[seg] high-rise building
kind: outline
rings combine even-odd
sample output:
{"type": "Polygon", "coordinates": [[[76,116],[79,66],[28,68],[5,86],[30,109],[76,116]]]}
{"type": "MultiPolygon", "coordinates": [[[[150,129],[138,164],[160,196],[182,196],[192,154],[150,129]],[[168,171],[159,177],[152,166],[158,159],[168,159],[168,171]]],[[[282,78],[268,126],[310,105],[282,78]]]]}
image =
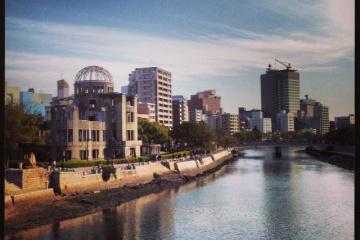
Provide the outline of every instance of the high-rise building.
{"type": "Polygon", "coordinates": [[[208,91],[199,92],[194,95],[191,95],[191,97],[189,101],[188,100],[189,110],[192,111],[195,109],[199,109],[205,111],[203,112],[208,112],[217,113],[221,112],[221,97],[216,95],[216,91],[214,90],[206,90],[208,91]]]}
{"type": "Polygon", "coordinates": [[[237,114],[223,113],[220,118],[221,128],[223,129],[230,134],[235,134],[235,133],[239,132],[239,115],[237,114]]]}
{"type": "Polygon", "coordinates": [[[250,121],[249,120],[250,129],[255,129],[255,128],[259,131],[263,133],[271,133],[272,131],[272,122],[271,118],[265,118],[263,117],[263,113],[260,111],[253,111],[252,114],[250,121]]]}
{"type": "Polygon", "coordinates": [[[65,98],[69,96],[69,84],[63,79],[57,81],[57,97],[60,98],[65,98]]]}
{"type": "Polygon", "coordinates": [[[189,120],[192,121],[199,122],[203,120],[203,111],[200,109],[192,109],[194,110],[190,110],[189,113],[189,120]]]}
{"type": "Polygon", "coordinates": [[[329,114],[329,109],[328,107],[313,99],[309,98],[309,96],[305,94],[305,99],[301,99],[300,102],[300,109],[298,112],[297,116],[298,125],[302,126],[301,127],[297,127],[297,130],[304,128],[312,128],[316,129],[318,134],[323,135],[329,132],[330,127],[329,114]]]}
{"type": "Polygon", "coordinates": [[[355,115],[353,114],[351,114],[348,116],[335,117],[335,125],[336,129],[346,128],[347,127],[354,126],[355,124],[355,115]]]}
{"type": "Polygon", "coordinates": [[[136,68],[133,72],[129,74],[129,80],[128,91],[129,95],[138,96],[138,101],[142,103],[151,103],[155,104],[155,110],[156,122],[157,122],[171,129],[173,127],[172,112],[172,92],[171,73],[163,69],[156,67],[150,67],[146,68],[136,68]]]}
{"type": "Polygon", "coordinates": [[[189,121],[189,113],[187,101],[183,96],[179,95],[175,96],[172,96],[172,102],[173,120],[173,125],[176,126],[181,125],[182,122],[189,121]]]}
{"type": "Polygon", "coordinates": [[[329,132],[330,125],[329,120],[329,108],[319,103],[315,106],[314,111],[314,117],[315,123],[316,128],[319,133],[319,134],[323,135],[329,132]]]}
{"type": "Polygon", "coordinates": [[[272,122],[274,129],[278,129],[276,125],[277,123],[276,118],[278,113],[283,110],[292,113],[296,115],[300,108],[299,103],[299,95],[300,89],[299,72],[296,70],[291,68],[290,66],[282,70],[272,69],[270,64],[268,69],[267,67],[266,73],[261,75],[261,108],[265,117],[268,117],[272,118],[272,122]]]}
{"type": "Polygon", "coordinates": [[[243,129],[248,129],[250,125],[249,121],[250,121],[252,117],[252,113],[255,112],[259,112],[262,110],[256,109],[248,110],[247,111],[245,107],[239,107],[239,127],[243,129]]]}
{"type": "Polygon", "coordinates": [[[278,130],[281,132],[293,132],[294,130],[294,114],[290,112],[291,113],[288,113],[284,110],[277,114],[277,122],[278,130]]]}

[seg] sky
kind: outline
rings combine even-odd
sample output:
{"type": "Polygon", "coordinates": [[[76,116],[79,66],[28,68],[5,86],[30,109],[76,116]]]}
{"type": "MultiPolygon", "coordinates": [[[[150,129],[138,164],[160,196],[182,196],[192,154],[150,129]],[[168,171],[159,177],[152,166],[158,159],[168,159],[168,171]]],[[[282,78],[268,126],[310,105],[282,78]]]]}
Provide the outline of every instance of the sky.
{"type": "Polygon", "coordinates": [[[18,86],[25,90],[32,87],[38,92],[49,92],[56,96],[56,81],[63,78],[69,82],[72,93],[75,74],[88,65],[97,65],[105,68],[113,75],[115,91],[121,92],[120,87],[128,84],[128,74],[137,67],[157,66],[172,71],[173,95],[183,95],[188,98],[199,91],[213,89],[221,96],[222,106],[225,112],[238,113],[238,107],[261,108],[260,91],[260,75],[264,73],[268,64],[281,68],[280,64],[274,62],[275,58],[291,63],[300,73],[300,98],[306,94],[329,107],[330,119],[336,116],[347,115],[354,112],[354,0],[281,0],[273,1],[251,0],[236,0],[208,1],[203,0],[139,1],[101,1],[5,0],[5,79],[9,86],[18,86]]]}

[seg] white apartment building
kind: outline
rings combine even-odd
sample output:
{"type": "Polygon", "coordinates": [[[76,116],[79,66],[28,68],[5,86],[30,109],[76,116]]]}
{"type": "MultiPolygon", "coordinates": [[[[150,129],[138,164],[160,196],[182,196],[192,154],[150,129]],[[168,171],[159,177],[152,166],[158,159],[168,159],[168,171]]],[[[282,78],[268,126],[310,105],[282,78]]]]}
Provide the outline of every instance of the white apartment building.
{"type": "Polygon", "coordinates": [[[137,68],[129,74],[129,78],[128,93],[131,95],[138,95],[138,101],[142,103],[150,103],[155,104],[155,121],[171,129],[172,129],[173,125],[172,112],[172,94],[171,73],[163,69],[156,67],[149,67],[147,68],[137,68]]]}
{"type": "Polygon", "coordinates": [[[294,114],[291,112],[288,113],[284,110],[278,113],[277,114],[277,126],[279,131],[282,132],[293,132],[294,130],[294,114]]]}
{"type": "Polygon", "coordinates": [[[262,111],[255,111],[257,112],[252,112],[251,117],[249,124],[251,129],[254,129],[256,126],[256,129],[263,133],[271,133],[272,131],[272,123],[271,118],[263,118],[263,114],[262,111]]]}

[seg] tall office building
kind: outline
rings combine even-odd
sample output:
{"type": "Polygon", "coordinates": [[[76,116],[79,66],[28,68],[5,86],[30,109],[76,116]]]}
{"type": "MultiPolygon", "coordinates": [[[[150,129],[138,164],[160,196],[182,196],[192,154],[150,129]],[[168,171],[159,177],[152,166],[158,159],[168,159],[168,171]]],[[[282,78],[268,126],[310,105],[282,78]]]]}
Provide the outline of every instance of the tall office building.
{"type": "Polygon", "coordinates": [[[289,66],[285,69],[282,70],[272,69],[270,64],[266,71],[266,73],[261,75],[261,106],[264,117],[268,117],[272,118],[272,123],[276,130],[278,129],[276,118],[278,113],[284,110],[288,113],[296,114],[300,108],[299,103],[300,85],[299,76],[299,72],[289,66]]]}
{"type": "Polygon", "coordinates": [[[181,125],[182,121],[183,122],[189,121],[189,113],[187,101],[183,96],[179,95],[175,96],[172,96],[172,102],[173,120],[173,125],[176,126],[181,125]]]}
{"type": "Polygon", "coordinates": [[[315,127],[320,135],[323,135],[329,132],[330,125],[329,116],[329,109],[328,107],[321,104],[322,103],[317,103],[314,109],[314,113],[315,127]]]}
{"type": "Polygon", "coordinates": [[[171,73],[163,69],[156,67],[150,67],[146,68],[137,68],[129,74],[128,94],[133,96],[138,95],[138,101],[142,103],[151,103],[155,104],[155,110],[156,122],[157,122],[171,129],[173,127],[172,110],[172,94],[171,73]]]}
{"type": "Polygon", "coordinates": [[[203,120],[203,115],[205,115],[201,109],[192,109],[194,110],[189,110],[189,119],[190,121],[199,122],[203,120]]]}

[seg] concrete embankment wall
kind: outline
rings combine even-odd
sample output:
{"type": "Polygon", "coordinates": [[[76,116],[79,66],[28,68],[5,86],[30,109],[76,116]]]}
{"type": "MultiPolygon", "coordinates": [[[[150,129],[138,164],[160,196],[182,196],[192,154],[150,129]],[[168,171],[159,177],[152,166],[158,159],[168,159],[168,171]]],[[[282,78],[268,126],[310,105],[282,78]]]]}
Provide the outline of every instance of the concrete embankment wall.
{"type": "Polygon", "coordinates": [[[205,157],[199,160],[194,160],[175,163],[175,167],[180,174],[187,176],[194,176],[200,174],[213,168],[221,164],[226,160],[232,157],[232,155],[230,151],[226,150],[222,150],[222,151],[216,153],[211,155],[212,156],[205,157]]]}
{"type": "Polygon", "coordinates": [[[59,184],[62,191],[72,192],[76,191],[91,190],[95,190],[113,188],[119,187],[130,184],[141,184],[145,183],[150,182],[154,179],[154,173],[163,174],[172,172],[157,161],[156,163],[150,163],[148,164],[135,166],[135,169],[127,170],[123,170],[119,168],[114,169],[117,171],[110,173],[106,174],[104,169],[104,172],[100,174],[92,174],[82,175],[82,173],[72,172],[61,172],[59,178],[59,184]]]}

